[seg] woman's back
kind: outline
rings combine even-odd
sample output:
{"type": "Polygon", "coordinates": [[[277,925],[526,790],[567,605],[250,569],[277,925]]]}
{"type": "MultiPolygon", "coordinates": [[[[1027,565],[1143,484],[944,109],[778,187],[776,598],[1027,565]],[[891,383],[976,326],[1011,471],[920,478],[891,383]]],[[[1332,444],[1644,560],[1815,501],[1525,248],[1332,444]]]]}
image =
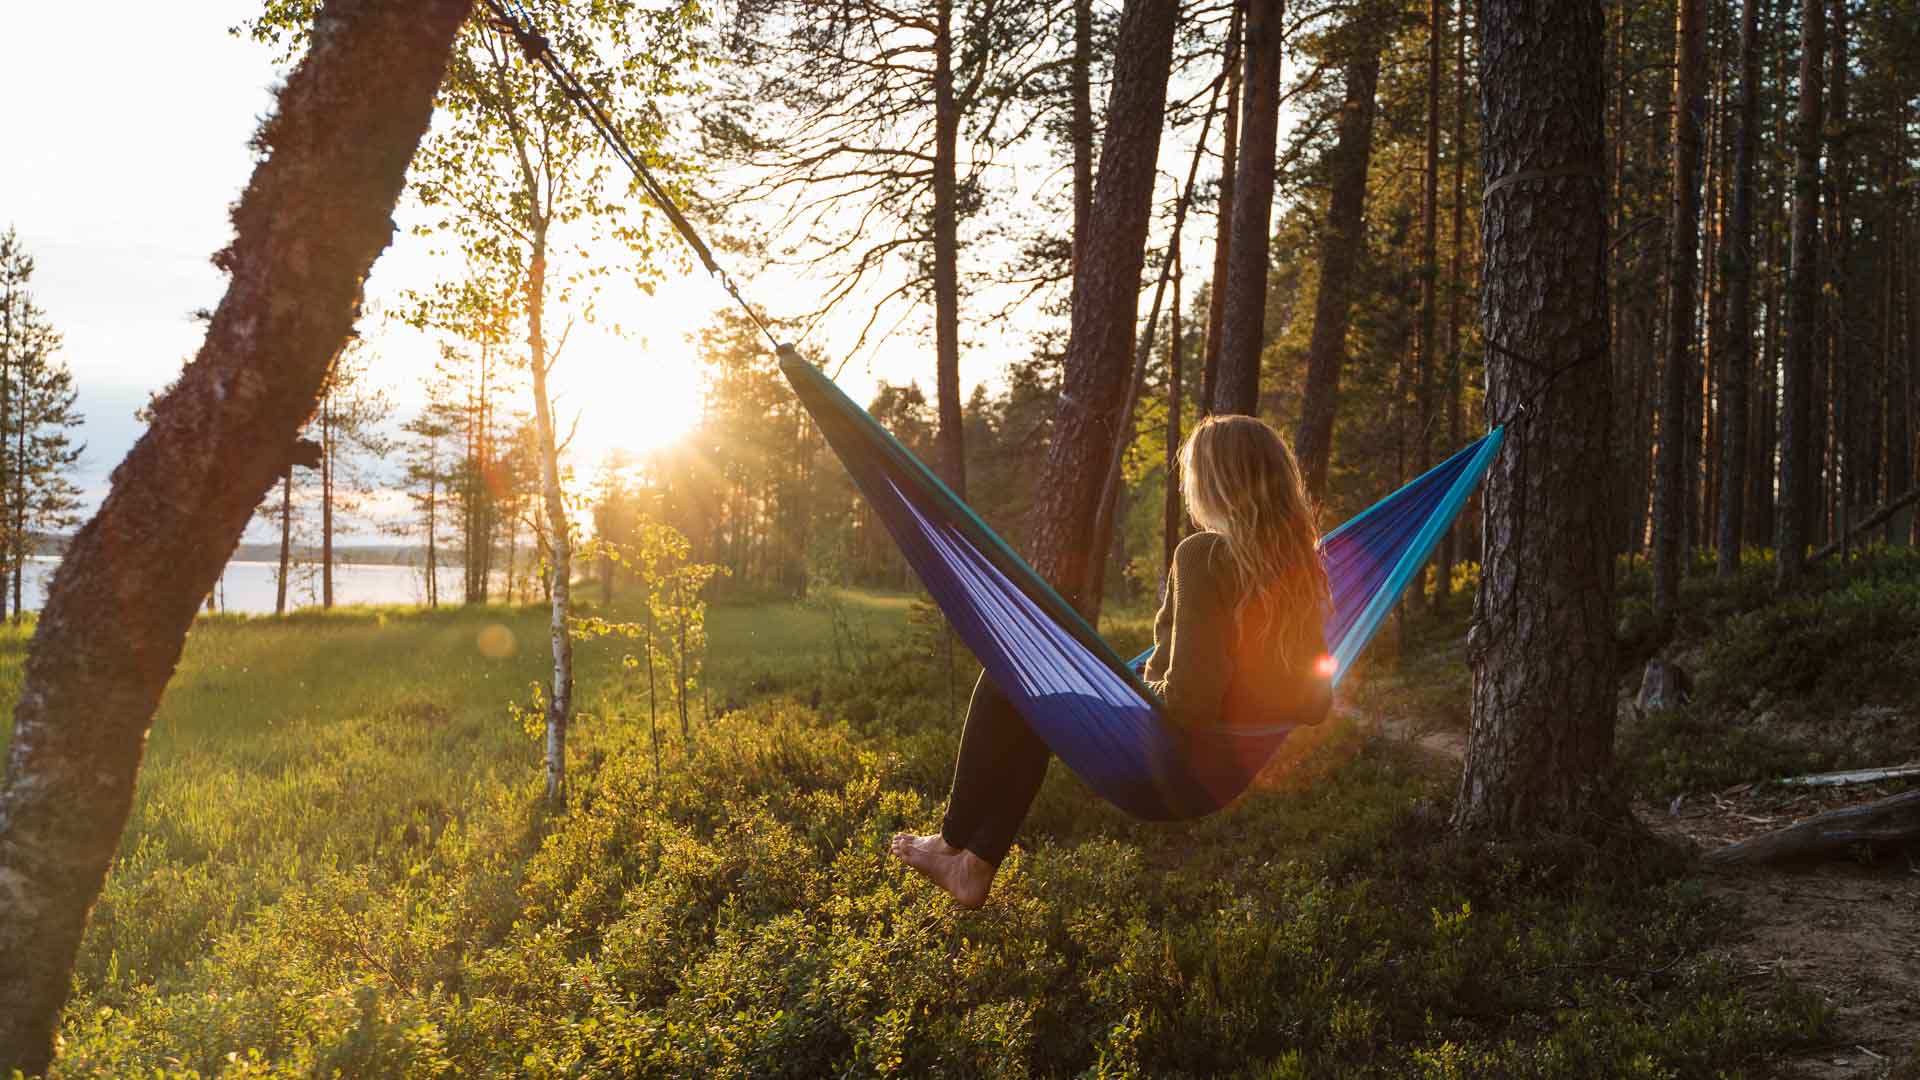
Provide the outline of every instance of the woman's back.
{"type": "Polygon", "coordinates": [[[1223,535],[1202,531],[1188,537],[1177,547],[1166,596],[1155,625],[1155,649],[1143,674],[1151,687],[1165,699],[1170,720],[1190,731],[1224,728],[1254,729],[1316,723],[1323,719],[1330,701],[1329,683],[1318,662],[1326,652],[1319,618],[1291,612],[1262,611],[1263,599],[1247,596],[1223,535]]]}

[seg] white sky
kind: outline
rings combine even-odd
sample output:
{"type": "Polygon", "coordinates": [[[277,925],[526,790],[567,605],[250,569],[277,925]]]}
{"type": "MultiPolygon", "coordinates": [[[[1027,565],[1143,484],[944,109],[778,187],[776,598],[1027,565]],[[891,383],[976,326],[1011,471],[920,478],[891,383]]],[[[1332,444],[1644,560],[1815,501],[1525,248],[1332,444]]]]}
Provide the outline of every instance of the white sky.
{"type": "MultiPolygon", "coordinates": [[[[106,491],[107,477],[141,431],[132,413],[197,350],[203,331],[191,313],[217,305],[226,283],[208,260],[231,237],[227,212],[255,165],[247,142],[271,103],[270,90],[279,75],[270,50],[227,32],[259,9],[259,0],[207,0],[167,5],[111,0],[106,3],[11,3],[0,16],[0,99],[9,102],[0,170],[0,228],[11,222],[37,263],[33,294],[65,339],[64,357],[76,374],[87,449],[77,478],[91,508],[106,491]]],[[[597,300],[601,326],[576,328],[555,382],[563,427],[577,413],[580,430],[569,456],[583,479],[612,448],[648,444],[647,417],[665,401],[690,410],[696,394],[698,365],[685,336],[708,322],[725,297],[701,272],[663,284],[651,298],[612,286],[597,300]]],[[[371,318],[362,326],[376,358],[372,379],[396,399],[402,419],[424,401],[421,383],[438,352],[432,339],[371,318]]],[[[370,309],[394,308],[399,294],[458,272],[431,255],[428,242],[402,233],[376,266],[368,289],[370,309]]],[[[881,376],[931,387],[931,351],[909,336],[844,371],[843,385],[861,401],[881,376]]],[[[963,389],[996,377],[1017,344],[1012,328],[974,325],[963,364],[963,389]]],[[[775,312],[804,311],[814,301],[796,281],[751,283],[750,296],[775,312]]],[[[1210,225],[1191,230],[1185,256],[1191,268],[1208,265],[1210,225]]],[[[1171,142],[1162,151],[1166,173],[1184,175],[1187,147],[1171,142]]]]}

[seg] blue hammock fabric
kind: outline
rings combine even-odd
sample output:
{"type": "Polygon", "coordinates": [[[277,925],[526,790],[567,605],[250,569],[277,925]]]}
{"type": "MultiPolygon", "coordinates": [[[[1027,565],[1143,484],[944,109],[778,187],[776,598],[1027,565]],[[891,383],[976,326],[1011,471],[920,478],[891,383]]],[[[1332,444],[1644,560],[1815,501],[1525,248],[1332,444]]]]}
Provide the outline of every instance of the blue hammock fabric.
{"type": "MultiPolygon", "coordinates": [[[[1240,794],[1294,728],[1286,723],[1189,732],[1166,720],[1137,672],[1146,655],[1127,663],[1047,583],[918,460],[814,366],[787,354],[781,369],[876,513],[961,639],[1049,748],[1097,793],[1132,815],[1149,820],[1179,820],[1218,810],[1240,794]]],[[[1321,545],[1334,603],[1325,630],[1337,664],[1337,684],[1459,512],[1501,444],[1498,428],[1323,538],[1321,545]]]]}

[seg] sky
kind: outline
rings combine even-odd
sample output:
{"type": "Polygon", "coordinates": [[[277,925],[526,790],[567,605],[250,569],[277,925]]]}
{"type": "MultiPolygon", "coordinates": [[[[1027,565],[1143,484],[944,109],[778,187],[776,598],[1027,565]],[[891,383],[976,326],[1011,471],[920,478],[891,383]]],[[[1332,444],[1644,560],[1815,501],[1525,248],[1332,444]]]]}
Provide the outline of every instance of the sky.
{"type": "MultiPolygon", "coordinates": [[[[271,105],[271,90],[281,76],[272,50],[228,31],[259,10],[260,0],[203,0],[170,6],[110,0],[105,3],[12,4],[0,16],[0,99],[10,102],[4,163],[0,168],[0,229],[12,224],[37,264],[32,293],[66,341],[62,356],[75,372],[86,450],[76,477],[90,513],[106,492],[109,474],[142,431],[133,413],[196,352],[204,330],[193,314],[216,306],[226,283],[209,261],[232,235],[227,215],[256,163],[248,141],[271,105]]],[[[561,430],[578,425],[568,457],[583,478],[613,449],[641,450],[684,427],[697,405],[699,364],[687,338],[730,301],[701,271],[664,280],[649,297],[628,285],[608,285],[596,300],[596,322],[575,326],[553,381],[561,430]]],[[[407,234],[408,210],[403,196],[395,243],[373,268],[361,330],[373,357],[372,380],[395,401],[395,424],[419,410],[438,351],[437,341],[384,315],[402,308],[404,296],[458,273],[458,263],[436,255],[431,241],[407,234]]],[[[856,400],[866,400],[880,380],[932,382],[931,348],[910,332],[842,368],[840,382],[856,400]]],[[[963,395],[1025,349],[1026,324],[975,318],[966,325],[962,370],[963,395]]],[[[818,294],[804,280],[776,273],[754,278],[736,269],[755,301],[774,313],[807,311],[818,294]]],[[[405,499],[390,489],[371,503],[371,518],[349,542],[382,541],[370,525],[399,516],[405,499]]],[[[1184,171],[1187,145],[1163,145],[1163,195],[1184,171]]],[[[812,339],[838,368],[834,337],[851,338],[860,319],[850,312],[838,335],[830,324],[812,339]]],[[[1210,264],[1209,226],[1186,244],[1190,268],[1210,264]]],[[[1058,174],[1054,165],[1015,158],[1004,167],[1033,176],[1058,174]]],[[[257,522],[247,538],[266,539],[269,528],[257,522]]]]}
{"type": "MultiPolygon", "coordinates": [[[[209,260],[232,236],[227,214],[256,164],[248,141],[271,106],[271,90],[281,76],[272,50],[227,32],[259,9],[258,0],[196,0],[191,4],[157,5],[116,0],[108,4],[10,4],[0,19],[0,99],[10,102],[4,167],[0,167],[0,229],[12,224],[36,264],[31,291],[65,341],[62,356],[75,373],[86,448],[77,477],[90,513],[106,492],[109,474],[144,429],[133,413],[197,351],[205,329],[193,314],[216,306],[227,284],[209,260]]],[[[600,325],[576,327],[556,377],[556,409],[564,422],[580,418],[572,454],[582,474],[615,446],[641,447],[657,433],[663,401],[683,411],[695,405],[697,364],[685,336],[709,319],[723,296],[702,277],[663,283],[650,300],[631,288],[610,287],[599,301],[600,325]],[[641,419],[617,404],[624,396],[653,411],[641,419]]],[[[424,404],[423,381],[438,354],[436,342],[378,314],[398,310],[405,289],[430,287],[446,269],[425,240],[400,233],[367,284],[370,315],[361,325],[375,358],[372,381],[387,390],[401,419],[424,404]]]]}

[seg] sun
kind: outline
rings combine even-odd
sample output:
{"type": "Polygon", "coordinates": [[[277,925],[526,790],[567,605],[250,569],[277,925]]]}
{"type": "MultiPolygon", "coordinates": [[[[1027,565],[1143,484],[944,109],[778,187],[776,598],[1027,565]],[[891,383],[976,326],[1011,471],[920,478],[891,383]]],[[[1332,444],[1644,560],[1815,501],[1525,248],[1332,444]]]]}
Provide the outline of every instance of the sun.
{"type": "Polygon", "coordinates": [[[570,347],[579,349],[556,366],[556,426],[563,438],[578,416],[578,426],[568,455],[578,462],[596,461],[617,450],[642,456],[678,441],[696,424],[700,413],[700,366],[690,348],[662,349],[598,333],[589,338],[580,335],[570,347]]]}

